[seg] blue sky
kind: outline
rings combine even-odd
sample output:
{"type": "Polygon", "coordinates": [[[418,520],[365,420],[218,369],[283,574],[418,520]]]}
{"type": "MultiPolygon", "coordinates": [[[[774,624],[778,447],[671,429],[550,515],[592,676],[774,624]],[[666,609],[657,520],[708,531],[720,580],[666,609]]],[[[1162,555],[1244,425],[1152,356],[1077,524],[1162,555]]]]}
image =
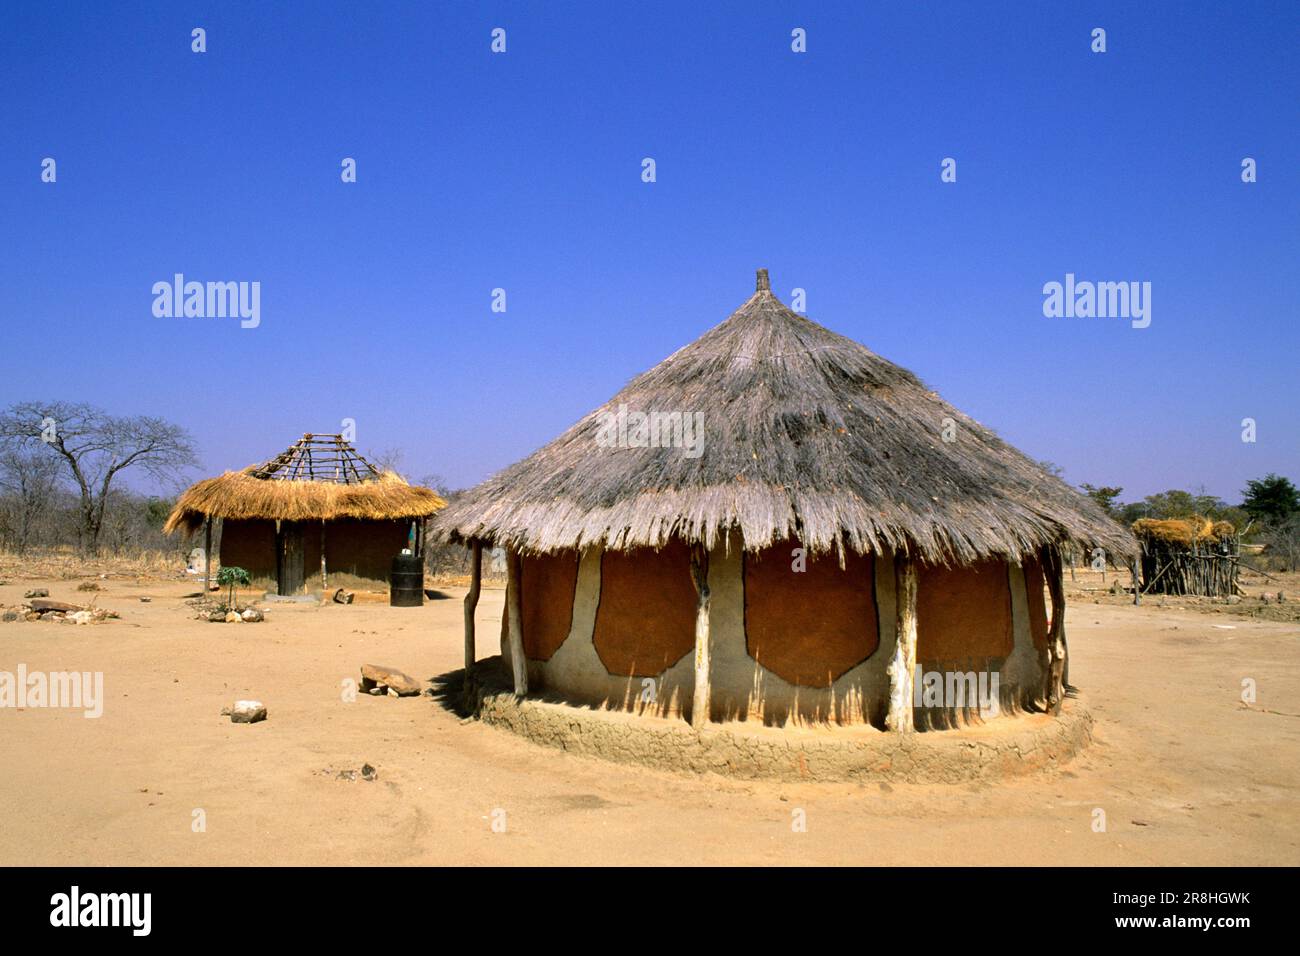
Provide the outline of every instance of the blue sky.
{"type": "Polygon", "coordinates": [[[116,412],[160,414],[192,430],[209,473],[277,454],[304,431],[333,431],[352,417],[362,450],[403,449],[405,470],[469,486],[543,444],[635,376],[723,319],[752,293],[754,268],[767,266],[779,296],[806,288],[808,316],[912,369],[946,398],[1034,457],[1059,463],[1069,481],[1123,485],[1127,500],[1171,487],[1199,488],[1236,500],[1246,480],[1276,470],[1300,481],[1300,180],[1300,4],[1268,4],[574,4],[47,4],[0,11],[0,307],[8,346],[0,403],[43,397],[90,401],[116,412]],[[1152,325],[1138,331],[1122,319],[1044,318],[1042,286],[1070,272],[1085,280],[1152,282],[1152,325]],[[261,326],[242,330],[235,319],[155,318],[151,286],[179,271],[189,279],[261,282],[261,326]],[[1242,158],[1257,159],[1258,183],[1241,183],[1242,158]],[[191,53],[190,30],[206,28],[208,52],[191,53]],[[342,158],[357,159],[358,182],[340,182],[342,158]],[[1090,52],[1092,28],[1107,29],[1107,53],[1090,52]],[[939,182],[944,157],[957,159],[957,183],[939,182]],[[57,183],[40,182],[42,158],[56,158],[57,183]],[[1240,441],[1242,418],[1257,419],[1258,442],[1240,441]],[[807,30],[807,54],[790,51],[792,28],[807,30]],[[492,28],[506,29],[507,53],[489,51],[492,28]],[[642,158],[656,159],[657,183],[641,182],[642,158]],[[490,311],[495,287],[507,291],[506,313],[490,311]]]}

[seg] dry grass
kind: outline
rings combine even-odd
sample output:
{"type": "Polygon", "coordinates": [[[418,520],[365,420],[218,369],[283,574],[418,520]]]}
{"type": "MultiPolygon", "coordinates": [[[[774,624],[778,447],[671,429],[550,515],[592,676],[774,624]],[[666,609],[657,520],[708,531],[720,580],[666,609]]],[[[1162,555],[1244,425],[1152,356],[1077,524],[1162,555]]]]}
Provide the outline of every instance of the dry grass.
{"type": "Polygon", "coordinates": [[[164,533],[171,534],[179,529],[191,534],[198,530],[208,517],[299,521],[344,518],[390,520],[430,516],[447,503],[431,489],[411,485],[394,472],[385,472],[379,479],[350,484],[323,481],[275,480],[254,477],[250,468],[239,472],[229,472],[196,483],[182,494],[164,527],[164,533]]]}
{"type": "Polygon", "coordinates": [[[184,557],[175,552],[144,551],[126,555],[105,555],[93,558],[83,558],[72,547],[44,551],[30,551],[23,556],[10,551],[0,550],[0,578],[40,580],[74,580],[104,578],[175,580],[186,577],[184,557]]]}

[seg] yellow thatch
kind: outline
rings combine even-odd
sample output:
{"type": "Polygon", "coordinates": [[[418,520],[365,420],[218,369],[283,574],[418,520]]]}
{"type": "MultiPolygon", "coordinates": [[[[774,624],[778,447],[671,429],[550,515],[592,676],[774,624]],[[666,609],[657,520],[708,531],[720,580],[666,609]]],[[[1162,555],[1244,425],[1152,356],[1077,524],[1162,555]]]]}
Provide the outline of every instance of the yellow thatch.
{"type": "Polygon", "coordinates": [[[1236,534],[1235,528],[1231,523],[1224,521],[1215,522],[1195,514],[1187,518],[1173,519],[1139,519],[1133,523],[1132,530],[1141,539],[1155,540],[1190,547],[1195,543],[1217,543],[1236,534]]]}
{"type": "Polygon", "coordinates": [[[207,518],[262,519],[297,521],[349,518],[380,520],[396,520],[430,516],[445,506],[446,502],[430,489],[409,484],[394,472],[385,472],[375,479],[351,483],[323,481],[265,479],[252,476],[256,466],[237,472],[230,472],[198,482],[183,493],[164,526],[164,532],[170,534],[179,529],[191,533],[200,528],[207,518]]]}

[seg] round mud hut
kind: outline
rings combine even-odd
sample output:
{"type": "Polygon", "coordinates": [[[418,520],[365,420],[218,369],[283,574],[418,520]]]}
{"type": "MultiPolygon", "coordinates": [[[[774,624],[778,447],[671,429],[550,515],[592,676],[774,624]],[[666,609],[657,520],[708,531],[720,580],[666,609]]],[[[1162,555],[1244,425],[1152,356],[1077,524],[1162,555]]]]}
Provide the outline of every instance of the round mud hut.
{"type": "Polygon", "coordinates": [[[203,528],[209,569],[214,521],[220,521],[220,561],[223,566],[237,566],[249,571],[254,586],[273,588],[278,595],[295,595],[320,585],[369,587],[388,584],[393,558],[408,546],[417,555],[422,553],[425,521],[445,505],[445,501],[429,488],[411,485],[395,473],[376,469],[339,434],[306,434],[286,451],[264,463],[197,482],[182,494],[164,526],[165,534],[180,531],[193,535],[203,528]]]}
{"type": "Polygon", "coordinates": [[[759,270],[756,291],[732,316],[646,372],[545,447],[462,495],[433,520],[433,536],[471,547],[473,575],[465,613],[467,674],[475,674],[474,616],[483,548],[503,549],[508,579],[500,660],[516,695],[540,692],[551,701],[707,722],[744,719],[772,723],[867,724],[899,731],[953,726],[971,716],[977,693],[994,693],[999,711],[1022,707],[1059,712],[1067,672],[1061,546],[1102,547],[1115,557],[1132,558],[1134,539],[1088,499],[930,391],[915,375],[786,307],[771,291],[766,270],[759,270]]]}

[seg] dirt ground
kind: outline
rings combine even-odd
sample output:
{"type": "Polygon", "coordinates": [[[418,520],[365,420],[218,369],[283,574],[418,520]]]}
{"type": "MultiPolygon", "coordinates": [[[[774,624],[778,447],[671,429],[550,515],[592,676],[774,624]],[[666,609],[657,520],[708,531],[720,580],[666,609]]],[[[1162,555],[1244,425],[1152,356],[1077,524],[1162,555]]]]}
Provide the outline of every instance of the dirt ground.
{"type": "MultiPolygon", "coordinates": [[[[106,579],[100,592],[77,591],[77,580],[11,578],[0,587],[0,603],[14,606],[28,587],[47,586],[52,598],[116,609],[122,620],[87,626],[38,622],[0,623],[0,671],[103,671],[106,701],[101,719],[57,709],[0,710],[0,864],[672,864],[809,865],[1063,864],[1300,865],[1300,627],[1290,621],[1260,620],[1240,605],[1205,610],[1148,599],[1142,608],[1073,582],[1068,624],[1072,678],[1096,718],[1096,743],[1064,768],[993,785],[779,784],[678,776],[549,751],[477,722],[465,722],[432,697],[344,699],[343,684],[364,663],[390,664],[424,680],[461,667],[461,588],[444,588],[453,598],[406,610],[369,602],[345,606],[270,605],[267,623],[219,625],[198,621],[183,601],[197,590],[191,582],[169,578],[106,579]],[[245,696],[265,701],[271,718],[255,725],[233,725],[219,710],[245,696]],[[377,768],[377,781],[339,779],[367,762],[377,768]],[[1258,684],[1254,708],[1240,703],[1243,678],[1258,684]],[[1106,832],[1094,832],[1097,808],[1105,812],[1106,832]]],[[[503,594],[489,589],[479,607],[479,657],[495,654],[503,594]]]]}

